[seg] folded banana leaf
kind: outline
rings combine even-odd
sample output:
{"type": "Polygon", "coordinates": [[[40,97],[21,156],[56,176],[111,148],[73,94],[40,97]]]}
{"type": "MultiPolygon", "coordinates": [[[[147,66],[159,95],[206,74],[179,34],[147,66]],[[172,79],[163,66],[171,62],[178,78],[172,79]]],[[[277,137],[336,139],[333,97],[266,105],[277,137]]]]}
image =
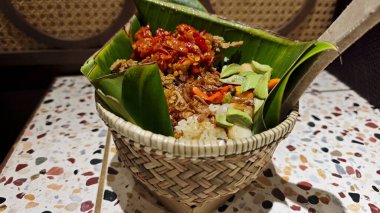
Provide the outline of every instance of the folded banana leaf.
{"type": "MultiPolygon", "coordinates": [[[[188,24],[201,31],[205,30],[211,34],[223,37],[227,42],[238,41],[245,42],[241,47],[223,49],[222,53],[228,60],[223,63],[245,63],[254,60],[262,64],[268,64],[273,68],[272,77],[283,79],[270,94],[267,100],[256,114],[255,119],[258,123],[254,129],[256,133],[263,131],[269,126],[279,123],[281,111],[281,102],[287,82],[291,73],[298,72],[298,66],[321,51],[332,48],[315,41],[305,42],[292,41],[275,35],[266,31],[253,28],[222,19],[208,13],[201,9],[196,10],[192,8],[164,1],[150,0],[135,1],[138,12],[136,17],[132,17],[127,28],[121,30],[100,50],[91,57],[83,66],[81,70],[83,74],[87,76],[97,89],[98,93],[112,110],[118,110],[114,113],[122,116],[127,120],[143,127],[154,128],[147,130],[166,135],[172,135],[169,115],[164,109],[167,109],[164,94],[156,100],[153,100],[152,95],[160,95],[154,91],[145,90],[144,93],[140,92],[138,97],[132,102],[125,97],[123,92],[125,87],[129,91],[136,91],[140,89],[138,84],[128,85],[132,82],[139,80],[137,75],[123,75],[123,81],[111,74],[110,67],[116,59],[129,59],[133,51],[131,45],[134,33],[138,30],[140,26],[150,25],[153,32],[160,27],[173,32],[178,24],[188,24]],[[162,125],[168,125],[159,129],[147,123],[152,123],[153,119],[137,115],[145,110],[156,113],[154,119],[162,119],[155,121],[162,125]],[[104,79],[115,79],[114,89],[107,89],[111,84],[104,79]],[[132,110],[126,106],[127,104],[139,106],[141,110],[132,110]],[[160,110],[156,109],[157,105],[154,101],[164,105],[160,110]],[[102,87],[99,79],[103,79],[102,87]],[[122,84],[117,90],[117,84],[122,84]],[[148,103],[143,104],[142,99],[148,103]],[[124,78],[130,78],[129,82],[124,78]]],[[[151,87],[152,90],[162,90],[161,82],[157,78],[151,87]]],[[[141,68],[140,72],[145,72],[147,68],[141,68]]],[[[149,82],[139,81],[143,84],[149,82]]]]}
{"type": "Polygon", "coordinates": [[[197,0],[165,0],[165,1],[178,4],[181,5],[182,5],[198,10],[205,12],[207,12],[206,8],[197,0]]]}
{"type": "Polygon", "coordinates": [[[173,135],[169,113],[168,106],[167,106],[160,77],[160,72],[157,64],[153,63],[139,66],[134,66],[130,68],[125,72],[108,75],[98,78],[92,81],[93,84],[97,90],[98,95],[108,106],[115,113],[120,116],[144,129],[159,133],[165,135],[173,135]]]}
{"type": "Polygon", "coordinates": [[[103,47],[88,59],[82,67],[81,71],[90,81],[95,86],[98,97],[117,115],[139,126],[143,129],[168,136],[172,136],[173,134],[168,108],[162,86],[160,76],[159,69],[156,64],[148,64],[132,67],[121,73],[111,73],[110,66],[118,59],[129,59],[133,52],[132,45],[134,33],[140,28],[140,24],[135,16],[129,22],[128,32],[123,28],[103,47]]]}
{"type": "MultiPolygon", "coordinates": [[[[278,86],[273,89],[272,94],[266,101],[265,105],[263,109],[264,111],[263,116],[264,114],[264,123],[266,126],[266,128],[270,128],[274,127],[281,122],[281,113],[282,100],[285,94],[286,89],[289,88],[289,83],[292,84],[300,78],[290,78],[298,75],[292,76],[293,72],[302,73],[306,73],[308,66],[301,66],[309,61],[313,61],[317,59],[319,53],[328,50],[334,49],[337,50],[335,46],[329,43],[325,42],[315,42],[312,47],[308,49],[291,69],[281,80],[278,86]]],[[[291,91],[287,91],[288,93],[291,91]]]]}

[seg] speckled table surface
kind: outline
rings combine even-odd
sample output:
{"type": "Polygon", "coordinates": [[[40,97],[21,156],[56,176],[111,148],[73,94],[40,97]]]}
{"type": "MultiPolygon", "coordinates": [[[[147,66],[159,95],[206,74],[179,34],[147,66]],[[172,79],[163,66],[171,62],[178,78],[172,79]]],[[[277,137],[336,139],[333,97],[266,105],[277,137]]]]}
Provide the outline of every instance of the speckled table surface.
{"type": "MultiPolygon", "coordinates": [[[[380,110],[372,107],[360,96],[326,72],[322,72],[300,100],[300,117],[292,133],[277,148],[272,159],[261,176],[247,188],[235,195],[215,211],[218,212],[369,212],[376,213],[380,212],[380,110]]],[[[4,164],[0,176],[0,212],[152,212],[157,213],[166,211],[145,188],[135,182],[131,175],[119,162],[116,149],[107,132],[107,128],[97,116],[94,105],[93,88],[83,76],[57,78],[52,87],[21,134],[9,158],[4,164]]]]}

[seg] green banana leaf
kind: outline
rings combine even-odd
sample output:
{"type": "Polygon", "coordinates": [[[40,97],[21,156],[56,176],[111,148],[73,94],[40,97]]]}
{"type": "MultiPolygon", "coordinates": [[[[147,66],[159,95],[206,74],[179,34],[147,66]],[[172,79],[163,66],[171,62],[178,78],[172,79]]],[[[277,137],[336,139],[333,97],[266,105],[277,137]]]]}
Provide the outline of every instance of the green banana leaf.
{"type": "Polygon", "coordinates": [[[107,104],[112,111],[119,116],[120,116],[131,122],[136,124],[136,123],[132,117],[125,108],[125,107],[119,102],[123,100],[122,89],[122,85],[124,78],[124,74],[126,73],[118,73],[114,74],[109,74],[93,80],[92,83],[97,90],[96,91],[98,95],[102,100],[103,102],[107,104]]]}
{"type": "Polygon", "coordinates": [[[122,95],[123,105],[128,112],[132,115],[137,125],[144,129],[165,135],[173,135],[173,130],[171,124],[168,106],[165,97],[160,75],[160,71],[156,63],[151,64],[146,64],[139,66],[133,66],[126,71],[124,79],[122,83],[122,95]]]}
{"type": "Polygon", "coordinates": [[[254,60],[262,64],[267,64],[273,68],[272,78],[282,78],[281,82],[271,92],[268,98],[256,114],[254,118],[256,122],[254,129],[256,133],[262,132],[268,128],[276,126],[280,121],[282,98],[291,73],[302,71],[297,69],[300,65],[310,58],[316,57],[321,52],[330,49],[335,49],[335,47],[328,43],[312,41],[306,42],[292,41],[262,30],[252,28],[247,26],[224,20],[201,11],[196,11],[189,8],[160,1],[154,0],[141,0],[136,3],[138,11],[138,15],[141,25],[150,25],[152,31],[161,28],[173,31],[177,25],[185,23],[193,26],[200,30],[205,30],[211,34],[222,36],[227,42],[238,41],[243,41],[244,43],[241,47],[222,50],[224,56],[231,60],[226,63],[245,63],[254,60]]]}
{"type": "MultiPolygon", "coordinates": [[[[90,80],[97,89],[97,94],[115,113],[125,119],[153,132],[165,135],[173,135],[168,109],[157,69],[152,65],[137,66],[130,68],[122,75],[111,74],[110,66],[118,59],[129,59],[133,52],[132,45],[135,33],[141,26],[150,25],[153,32],[160,27],[173,32],[178,24],[189,24],[201,31],[205,30],[214,35],[222,36],[227,42],[238,41],[245,42],[241,47],[223,49],[222,54],[226,58],[225,63],[245,63],[254,60],[262,64],[267,64],[273,68],[272,77],[285,79],[270,93],[269,98],[258,111],[254,119],[258,122],[259,131],[266,130],[266,122],[272,126],[272,120],[279,122],[270,116],[264,117],[264,111],[268,115],[281,107],[281,99],[284,91],[279,89],[285,87],[289,77],[288,72],[298,72],[297,67],[315,54],[308,54],[316,46],[320,46],[314,41],[306,42],[292,41],[265,31],[228,21],[206,13],[204,9],[193,6],[188,7],[181,5],[163,1],[151,0],[140,0],[135,2],[138,10],[137,16],[132,17],[126,28],[122,29],[96,53],[88,59],[81,69],[82,73],[90,80]],[[281,91],[276,96],[273,91],[281,91]],[[272,104],[277,105],[270,108],[267,107],[272,104]]],[[[189,5],[193,0],[168,0],[177,2],[182,1],[184,5],[189,5]]],[[[275,111],[276,115],[280,112],[275,111]]]]}
{"type": "Polygon", "coordinates": [[[97,89],[96,92],[97,94],[101,99],[111,110],[114,113],[120,117],[121,117],[135,124],[136,124],[130,115],[124,107],[120,102],[120,101],[111,95],[107,95],[103,93],[100,89],[97,89]]]}
{"type": "Polygon", "coordinates": [[[160,72],[158,66],[155,64],[145,64],[138,66],[134,66],[128,69],[124,72],[106,75],[92,81],[92,83],[97,89],[97,94],[108,107],[116,114],[137,125],[146,130],[159,133],[165,135],[173,135],[169,112],[160,78],[160,72]]]}
{"type": "MultiPolygon", "coordinates": [[[[315,60],[319,53],[328,50],[337,50],[335,46],[331,44],[326,42],[322,42],[318,41],[318,42],[314,43],[312,47],[306,52],[302,56],[298,61],[286,75],[273,90],[270,97],[266,100],[265,105],[267,106],[264,110],[264,122],[267,128],[271,128],[275,126],[281,122],[281,112],[282,100],[286,89],[288,84],[289,79],[294,71],[302,73],[306,73],[306,71],[298,70],[296,69],[298,68],[307,61],[310,60],[312,61],[315,60]]],[[[297,79],[291,79],[296,82],[299,78],[297,79]]],[[[255,131],[261,131],[259,128],[255,131]]]]}
{"type": "Polygon", "coordinates": [[[267,64],[274,68],[273,77],[282,78],[287,71],[291,68],[305,51],[313,45],[314,41],[310,42],[296,42],[272,34],[266,31],[252,28],[247,26],[224,20],[204,12],[195,10],[187,7],[166,2],[154,0],[141,0],[136,2],[136,6],[138,10],[138,15],[141,25],[150,25],[152,32],[159,28],[163,28],[167,30],[174,31],[176,26],[180,24],[188,24],[193,26],[200,31],[205,30],[212,34],[222,36],[227,42],[238,41],[243,41],[244,43],[240,48],[230,48],[222,50],[223,56],[232,59],[226,63],[245,63],[254,60],[262,64],[267,64]]]}
{"type": "Polygon", "coordinates": [[[129,59],[133,51],[132,47],[133,35],[140,28],[140,24],[135,16],[130,19],[129,33],[123,27],[106,45],[88,59],[82,67],[81,71],[90,81],[96,89],[96,93],[107,106],[117,115],[139,126],[144,129],[157,133],[169,136],[173,135],[168,108],[164,94],[157,65],[153,64],[133,67],[122,73],[111,73],[110,66],[118,59],[129,59]]]}
{"type": "Polygon", "coordinates": [[[130,58],[130,56],[133,52],[132,45],[124,29],[121,29],[112,39],[105,44],[103,48],[90,57],[81,68],[81,72],[91,81],[95,79],[111,73],[110,66],[118,59],[130,58]]]}
{"type": "Polygon", "coordinates": [[[134,36],[137,31],[141,28],[141,25],[139,21],[136,16],[133,16],[129,22],[130,27],[129,28],[127,34],[130,40],[130,42],[134,43],[135,41],[135,40],[134,36]]]}
{"type": "Polygon", "coordinates": [[[185,6],[198,10],[205,12],[207,12],[207,9],[197,0],[164,0],[168,2],[174,3],[185,6]]]}

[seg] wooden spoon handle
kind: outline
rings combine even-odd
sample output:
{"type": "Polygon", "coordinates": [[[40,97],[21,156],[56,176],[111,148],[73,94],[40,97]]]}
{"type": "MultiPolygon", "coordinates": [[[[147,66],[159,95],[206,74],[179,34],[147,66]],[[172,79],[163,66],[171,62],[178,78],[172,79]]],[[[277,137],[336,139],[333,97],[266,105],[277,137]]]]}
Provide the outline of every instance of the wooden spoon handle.
{"type": "MultiPolygon", "coordinates": [[[[380,20],[380,0],[353,0],[351,3],[332,24],[320,37],[318,40],[322,41],[326,41],[331,43],[338,47],[339,52],[342,53],[369,30],[377,24],[380,20]]],[[[318,74],[323,70],[334,60],[339,56],[339,53],[334,51],[328,51],[322,53],[316,61],[309,67],[308,71],[301,76],[295,84],[293,88],[288,88],[283,100],[282,107],[282,117],[286,116],[291,109],[295,106],[299,99],[318,74]]]]}

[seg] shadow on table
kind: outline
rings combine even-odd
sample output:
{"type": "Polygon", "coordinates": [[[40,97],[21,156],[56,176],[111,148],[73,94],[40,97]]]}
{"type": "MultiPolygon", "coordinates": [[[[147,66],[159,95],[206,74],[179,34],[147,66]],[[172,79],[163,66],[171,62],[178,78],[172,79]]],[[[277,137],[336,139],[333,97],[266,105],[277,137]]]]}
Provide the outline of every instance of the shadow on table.
{"type": "Polygon", "coordinates": [[[239,192],[232,198],[218,209],[220,211],[229,212],[233,212],[234,209],[246,209],[252,206],[246,202],[253,202],[253,208],[260,212],[270,212],[274,203],[279,203],[288,206],[294,210],[299,210],[303,208],[311,212],[331,212],[338,213],[345,212],[345,209],[339,198],[327,191],[313,187],[305,182],[300,184],[288,182],[277,173],[271,160],[265,168],[262,174],[251,184],[239,192]],[[242,198],[245,202],[245,203],[240,202],[242,198]],[[288,201],[292,201],[292,203],[288,203],[288,201]]]}
{"type": "MultiPolygon", "coordinates": [[[[124,212],[143,213],[163,213],[167,212],[150,191],[142,184],[134,178],[133,178],[132,174],[128,169],[123,167],[113,168],[111,163],[111,167],[119,172],[111,182],[109,178],[106,179],[106,185],[110,186],[112,191],[115,192],[117,196],[117,200],[114,205],[118,205],[122,208],[124,212]]],[[[112,158],[111,162],[119,164],[121,164],[121,162],[118,158],[117,154],[112,158]]]]}
{"type": "MultiPolygon", "coordinates": [[[[269,212],[276,203],[280,203],[296,210],[303,208],[308,210],[308,212],[344,212],[344,208],[338,197],[326,191],[309,186],[305,183],[299,186],[297,184],[288,182],[277,174],[272,161],[266,167],[261,175],[250,185],[233,196],[224,204],[218,208],[217,212],[235,212],[238,210],[242,210],[256,212],[269,212]],[[287,204],[290,199],[295,204],[287,204]]],[[[117,195],[121,208],[126,212],[136,212],[159,213],[166,212],[164,208],[144,186],[133,178],[131,173],[128,169],[120,167],[118,177],[113,181],[107,180],[106,184],[110,186],[117,195]]],[[[112,162],[118,162],[117,155],[112,160],[112,162]]]]}

